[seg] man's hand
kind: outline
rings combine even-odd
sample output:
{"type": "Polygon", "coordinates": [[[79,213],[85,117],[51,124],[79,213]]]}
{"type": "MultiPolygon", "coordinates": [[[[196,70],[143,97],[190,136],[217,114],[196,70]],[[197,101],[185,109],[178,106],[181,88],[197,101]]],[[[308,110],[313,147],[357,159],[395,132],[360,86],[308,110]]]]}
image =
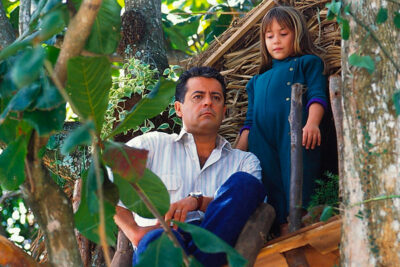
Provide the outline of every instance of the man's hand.
{"type": "MultiPolygon", "coordinates": [[[[186,218],[188,212],[196,210],[200,207],[197,207],[197,199],[193,197],[187,197],[183,199],[172,204],[171,205],[169,210],[166,214],[165,217],[165,221],[169,222],[172,218],[173,219],[180,222],[184,222],[186,218]]],[[[177,226],[174,226],[174,229],[177,229],[177,226]]]]}

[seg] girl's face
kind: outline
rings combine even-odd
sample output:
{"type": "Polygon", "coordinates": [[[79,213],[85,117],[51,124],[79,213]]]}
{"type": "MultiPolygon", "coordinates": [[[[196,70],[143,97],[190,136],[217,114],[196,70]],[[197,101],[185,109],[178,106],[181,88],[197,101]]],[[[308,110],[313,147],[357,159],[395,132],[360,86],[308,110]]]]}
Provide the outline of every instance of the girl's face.
{"type": "Polygon", "coordinates": [[[276,19],[273,19],[272,24],[267,29],[265,35],[265,44],[269,53],[273,59],[281,60],[293,55],[294,55],[294,50],[293,46],[294,42],[294,33],[290,29],[285,26],[278,23],[276,19]]]}

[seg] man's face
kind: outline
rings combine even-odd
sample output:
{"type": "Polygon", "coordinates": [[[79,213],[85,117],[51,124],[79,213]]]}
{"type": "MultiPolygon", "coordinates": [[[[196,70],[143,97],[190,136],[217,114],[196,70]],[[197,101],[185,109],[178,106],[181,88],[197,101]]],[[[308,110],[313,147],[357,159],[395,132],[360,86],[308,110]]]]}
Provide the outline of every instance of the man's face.
{"type": "Polygon", "coordinates": [[[207,135],[212,134],[216,134],[224,117],[226,106],[225,108],[223,93],[221,84],[215,78],[193,77],[187,80],[186,86],[187,90],[183,103],[176,101],[175,104],[175,109],[178,116],[182,118],[184,126],[187,132],[194,134],[207,135]]]}

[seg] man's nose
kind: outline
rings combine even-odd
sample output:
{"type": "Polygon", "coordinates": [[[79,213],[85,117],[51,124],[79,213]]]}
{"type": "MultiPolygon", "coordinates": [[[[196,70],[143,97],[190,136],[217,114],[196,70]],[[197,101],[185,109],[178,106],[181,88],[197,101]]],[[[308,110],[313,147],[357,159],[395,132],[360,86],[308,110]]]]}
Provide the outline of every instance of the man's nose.
{"type": "Polygon", "coordinates": [[[210,95],[206,95],[203,100],[203,104],[209,106],[212,104],[212,96],[210,95]]]}

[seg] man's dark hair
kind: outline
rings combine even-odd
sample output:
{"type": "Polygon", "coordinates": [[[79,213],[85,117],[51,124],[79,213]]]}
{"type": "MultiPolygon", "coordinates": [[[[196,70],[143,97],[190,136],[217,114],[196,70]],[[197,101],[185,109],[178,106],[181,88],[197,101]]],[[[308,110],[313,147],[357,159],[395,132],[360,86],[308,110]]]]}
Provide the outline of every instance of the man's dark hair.
{"type": "Polygon", "coordinates": [[[225,103],[226,99],[226,87],[224,77],[215,69],[211,67],[207,67],[204,66],[200,67],[193,67],[186,71],[181,74],[176,87],[175,100],[184,103],[184,99],[187,91],[187,85],[186,87],[187,81],[191,78],[196,77],[200,77],[211,78],[215,79],[221,84],[224,100],[225,103]]]}

